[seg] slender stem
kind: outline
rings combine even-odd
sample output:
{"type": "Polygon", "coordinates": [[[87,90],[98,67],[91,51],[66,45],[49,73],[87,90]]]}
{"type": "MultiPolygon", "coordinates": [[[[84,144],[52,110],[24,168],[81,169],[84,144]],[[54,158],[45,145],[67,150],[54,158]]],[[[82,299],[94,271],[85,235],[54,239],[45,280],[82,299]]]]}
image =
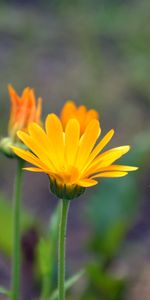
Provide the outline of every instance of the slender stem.
{"type": "Polygon", "coordinates": [[[70,202],[66,200],[60,200],[62,201],[61,216],[59,228],[59,233],[58,258],[58,284],[59,296],[59,300],[65,300],[65,261],[65,252],[66,236],[67,222],[69,206],[70,202]]]}
{"type": "Polygon", "coordinates": [[[21,206],[20,203],[22,183],[22,170],[23,162],[20,158],[19,160],[18,158],[17,165],[16,177],[14,187],[13,207],[13,248],[12,267],[12,300],[19,300],[20,298],[20,269],[21,263],[20,244],[20,210],[21,206]]]}

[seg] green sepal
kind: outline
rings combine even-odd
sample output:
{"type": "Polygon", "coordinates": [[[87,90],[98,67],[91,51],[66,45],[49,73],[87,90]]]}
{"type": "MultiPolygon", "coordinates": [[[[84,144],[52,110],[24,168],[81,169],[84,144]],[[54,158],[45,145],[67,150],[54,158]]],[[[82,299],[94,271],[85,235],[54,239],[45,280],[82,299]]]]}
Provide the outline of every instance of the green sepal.
{"type": "Polygon", "coordinates": [[[12,159],[14,158],[18,158],[18,157],[13,151],[11,147],[14,146],[20,148],[24,150],[27,150],[27,148],[23,143],[19,142],[13,142],[13,140],[9,137],[5,137],[1,139],[0,142],[0,152],[4,154],[7,157],[12,159]]]}
{"type": "Polygon", "coordinates": [[[51,192],[57,196],[57,197],[61,199],[72,200],[75,198],[79,197],[81,195],[85,192],[85,188],[77,185],[69,185],[71,186],[64,184],[64,185],[57,181],[56,179],[50,178],[50,188],[51,192]]]}

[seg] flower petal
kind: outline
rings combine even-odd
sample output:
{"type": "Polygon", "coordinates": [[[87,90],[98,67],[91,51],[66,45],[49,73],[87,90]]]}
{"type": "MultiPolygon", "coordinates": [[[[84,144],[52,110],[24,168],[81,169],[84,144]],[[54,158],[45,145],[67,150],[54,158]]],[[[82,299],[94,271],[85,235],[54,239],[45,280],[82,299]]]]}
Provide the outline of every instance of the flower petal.
{"type": "Polygon", "coordinates": [[[95,159],[84,172],[82,175],[87,176],[88,176],[93,173],[97,172],[100,168],[105,167],[111,164],[116,160],[118,159],[130,150],[130,146],[123,146],[119,147],[113,148],[101,154],[97,157],[95,159]]]}
{"type": "Polygon", "coordinates": [[[11,147],[16,155],[23,159],[24,160],[42,169],[45,169],[46,167],[43,162],[33,154],[30,152],[26,150],[23,150],[19,148],[15,147],[11,147]]]}
{"type": "Polygon", "coordinates": [[[84,168],[82,172],[83,173],[84,171],[90,164],[94,159],[100,152],[108,143],[111,139],[114,134],[114,130],[112,128],[103,138],[93,150],[90,155],[88,159],[87,163],[84,168]]]}
{"type": "Polygon", "coordinates": [[[32,167],[25,167],[27,168],[23,168],[23,170],[34,172],[40,172],[47,173],[49,172],[47,169],[47,172],[46,171],[45,169],[36,168],[32,167]]]}
{"type": "Polygon", "coordinates": [[[63,107],[62,112],[61,110],[60,118],[62,123],[65,129],[66,123],[67,125],[68,120],[75,117],[75,115],[77,108],[74,102],[70,100],[68,100],[63,107]]]}
{"type": "Polygon", "coordinates": [[[122,177],[127,175],[129,173],[127,172],[115,172],[111,171],[113,172],[105,172],[97,174],[91,177],[92,179],[94,178],[105,177],[109,177],[107,178],[111,177],[109,178],[118,177],[122,177]]]}
{"type": "Polygon", "coordinates": [[[86,127],[87,126],[89,122],[93,119],[99,119],[99,115],[97,111],[93,109],[89,109],[91,110],[87,111],[85,123],[86,123],[86,127]]]}
{"type": "Polygon", "coordinates": [[[92,120],[87,127],[84,134],[81,138],[78,152],[77,157],[76,163],[76,167],[80,170],[82,170],[96,142],[96,141],[100,134],[100,126],[98,120],[92,120]]]}
{"type": "Polygon", "coordinates": [[[30,135],[34,140],[35,141],[38,143],[40,143],[40,145],[46,152],[47,150],[47,154],[49,154],[50,150],[49,152],[49,140],[45,132],[42,128],[42,127],[38,125],[38,124],[34,122],[33,124],[33,122],[31,123],[30,123],[28,127],[28,131],[30,135]]]}
{"type": "Polygon", "coordinates": [[[78,148],[79,142],[80,133],[80,129],[79,122],[75,119],[71,119],[67,124],[65,134],[65,156],[68,166],[72,166],[74,163],[76,156],[78,148]]]}
{"type": "Polygon", "coordinates": [[[36,142],[33,137],[30,137],[29,135],[22,131],[18,131],[17,134],[18,136],[29,149],[49,168],[53,170],[53,166],[47,154],[44,150],[40,144],[40,133],[39,136],[39,143],[36,142]]]}
{"type": "Polygon", "coordinates": [[[80,186],[84,187],[88,187],[96,185],[98,182],[96,180],[90,179],[81,179],[83,180],[79,180],[77,184],[80,186]]]}
{"type": "Polygon", "coordinates": [[[53,154],[53,159],[56,166],[57,164],[57,167],[62,167],[64,162],[64,142],[62,125],[58,117],[54,114],[49,114],[46,119],[45,126],[46,124],[46,130],[49,140],[50,148],[53,154]]]}
{"type": "Polygon", "coordinates": [[[101,169],[97,170],[97,172],[104,171],[125,171],[129,172],[130,171],[134,171],[138,169],[138,167],[135,167],[123,165],[108,165],[110,166],[99,168],[101,169]]]}

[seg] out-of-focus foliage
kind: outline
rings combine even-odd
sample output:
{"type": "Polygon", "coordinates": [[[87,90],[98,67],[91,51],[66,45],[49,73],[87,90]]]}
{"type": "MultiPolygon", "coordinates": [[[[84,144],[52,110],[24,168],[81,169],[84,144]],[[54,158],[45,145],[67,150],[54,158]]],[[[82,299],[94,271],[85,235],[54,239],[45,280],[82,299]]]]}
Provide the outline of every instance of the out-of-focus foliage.
{"type": "Polygon", "coordinates": [[[0,295],[4,295],[10,297],[11,293],[4,288],[2,287],[0,287],[0,295]]]}
{"type": "Polygon", "coordinates": [[[95,300],[99,298],[103,300],[119,300],[124,299],[124,290],[126,286],[126,279],[124,278],[120,279],[116,277],[113,277],[109,270],[112,263],[115,258],[119,253],[124,242],[126,236],[134,222],[138,211],[141,194],[140,184],[137,188],[137,184],[143,171],[143,166],[146,165],[149,160],[150,145],[149,132],[147,134],[141,135],[136,138],[134,145],[134,150],[128,156],[128,157],[122,160],[123,164],[135,162],[139,167],[140,172],[133,176],[132,173],[123,180],[113,181],[115,180],[103,180],[103,183],[99,185],[95,194],[90,199],[88,206],[88,215],[93,228],[93,233],[89,244],[89,248],[94,257],[94,262],[89,265],[88,272],[88,288],[86,291],[84,296],[86,300],[95,300]]]}
{"type": "Polygon", "coordinates": [[[96,240],[95,247],[99,247],[100,254],[103,254],[111,258],[115,253],[118,247],[124,236],[133,223],[137,212],[139,201],[141,194],[140,186],[138,184],[141,175],[144,171],[144,168],[148,165],[150,148],[149,131],[143,135],[137,136],[133,147],[134,149],[124,158],[120,160],[120,164],[131,164],[138,165],[139,169],[135,175],[130,174],[123,179],[116,180],[103,180],[102,184],[99,185],[94,196],[93,194],[88,204],[88,214],[92,223],[93,228],[96,236],[96,240]]]}
{"type": "Polygon", "coordinates": [[[125,281],[122,279],[118,279],[109,274],[108,272],[104,271],[103,267],[99,266],[96,262],[95,264],[91,265],[88,270],[89,281],[89,285],[84,296],[83,295],[81,299],[86,300],[95,300],[99,299],[106,300],[122,300],[125,288],[125,281]]]}
{"type": "MultiPolygon", "coordinates": [[[[84,270],[80,270],[80,271],[71,277],[67,280],[65,282],[65,289],[67,293],[69,289],[73,286],[85,275],[85,271],[84,270]]],[[[58,289],[56,289],[52,294],[49,300],[57,300],[58,298],[58,289]]]]}
{"type": "Polygon", "coordinates": [[[41,278],[42,284],[42,297],[44,298],[49,296],[53,289],[57,286],[54,282],[56,278],[55,270],[56,268],[57,262],[56,264],[57,258],[56,260],[57,254],[57,247],[58,229],[60,213],[60,205],[57,206],[55,210],[50,219],[48,230],[46,234],[45,233],[45,238],[42,237],[39,242],[38,249],[38,254],[37,259],[39,266],[39,273],[41,278]]]}
{"type": "Polygon", "coordinates": [[[97,252],[98,250],[102,257],[111,258],[115,255],[125,234],[130,227],[137,208],[138,197],[138,193],[135,180],[129,176],[126,180],[118,180],[118,182],[113,182],[112,180],[104,182],[100,185],[99,189],[96,194],[92,198],[92,203],[89,204],[90,208],[89,210],[90,212],[92,223],[94,227],[95,237],[93,246],[97,252]]]}
{"type": "MultiPolygon", "coordinates": [[[[10,255],[12,252],[12,207],[9,202],[5,199],[5,198],[1,193],[0,198],[0,251],[6,253],[4,254],[10,255]]],[[[24,211],[22,213],[21,224],[21,228],[22,232],[26,231],[27,230],[31,227],[32,227],[35,221],[34,220],[29,213],[28,213],[24,211]]]]}

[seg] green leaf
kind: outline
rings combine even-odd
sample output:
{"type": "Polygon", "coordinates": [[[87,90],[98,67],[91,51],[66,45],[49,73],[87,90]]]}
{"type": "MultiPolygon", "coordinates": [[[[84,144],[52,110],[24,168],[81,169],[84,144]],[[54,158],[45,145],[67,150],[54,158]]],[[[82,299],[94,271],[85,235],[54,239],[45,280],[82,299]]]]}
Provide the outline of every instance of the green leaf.
{"type": "Polygon", "coordinates": [[[57,254],[56,247],[58,232],[58,226],[59,222],[60,208],[58,204],[58,206],[52,215],[50,219],[49,225],[48,232],[45,238],[40,239],[38,247],[38,257],[40,266],[41,274],[44,275],[51,272],[54,263],[56,252],[57,254]]]}
{"type": "Polygon", "coordinates": [[[7,290],[3,287],[0,287],[0,293],[1,295],[10,296],[11,292],[7,290]]]}
{"type": "MultiPolygon", "coordinates": [[[[85,272],[86,271],[82,270],[80,271],[65,282],[65,290],[67,290],[73,286],[80,278],[84,276],[85,272]]],[[[54,291],[49,300],[57,300],[59,295],[58,293],[58,289],[55,291],[54,291]]]]}

